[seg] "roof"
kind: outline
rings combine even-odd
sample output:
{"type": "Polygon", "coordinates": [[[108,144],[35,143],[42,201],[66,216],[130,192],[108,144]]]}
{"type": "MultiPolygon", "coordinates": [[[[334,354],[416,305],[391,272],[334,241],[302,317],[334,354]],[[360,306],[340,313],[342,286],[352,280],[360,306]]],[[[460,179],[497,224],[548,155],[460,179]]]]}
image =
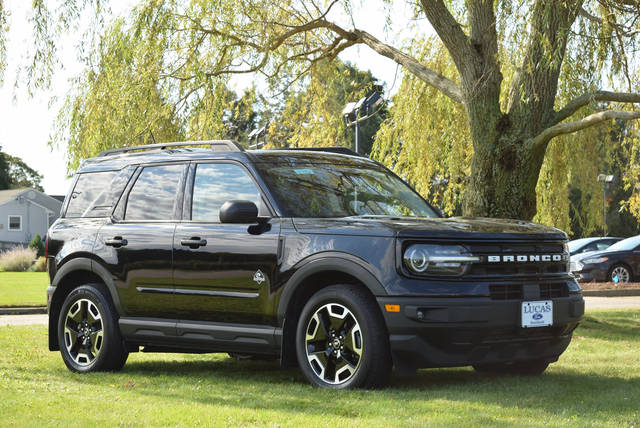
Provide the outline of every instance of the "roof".
{"type": "Polygon", "coordinates": [[[0,204],[2,204],[8,201],[13,200],[20,194],[30,189],[28,188],[20,188],[16,189],[0,190],[0,204]]]}
{"type": "Polygon", "coordinates": [[[48,209],[54,212],[59,212],[62,202],[33,188],[19,188],[17,189],[0,190],[0,205],[2,205],[16,199],[24,194],[26,199],[32,202],[48,209]]]}
{"type": "Polygon", "coordinates": [[[279,159],[296,158],[301,159],[305,158],[328,163],[333,162],[337,163],[349,161],[360,163],[364,162],[374,164],[375,162],[367,158],[355,155],[346,154],[348,149],[341,151],[330,151],[320,148],[316,151],[308,149],[300,150],[288,149],[226,151],[214,151],[210,149],[185,147],[175,148],[171,147],[164,149],[154,147],[149,150],[128,153],[122,152],[104,153],[100,156],[84,160],[78,169],[78,173],[120,170],[126,166],[133,165],[151,163],[180,161],[201,160],[232,159],[257,162],[273,162],[279,159]]]}

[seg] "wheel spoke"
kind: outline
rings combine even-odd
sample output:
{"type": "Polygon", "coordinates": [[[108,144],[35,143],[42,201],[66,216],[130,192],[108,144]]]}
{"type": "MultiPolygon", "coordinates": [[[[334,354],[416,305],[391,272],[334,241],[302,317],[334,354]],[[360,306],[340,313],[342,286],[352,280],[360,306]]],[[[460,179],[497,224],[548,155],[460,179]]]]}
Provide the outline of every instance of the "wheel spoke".
{"type": "Polygon", "coordinates": [[[315,341],[307,342],[307,353],[309,354],[324,353],[327,349],[327,347],[326,340],[319,340],[315,341]]]}
{"type": "Polygon", "coordinates": [[[88,304],[87,309],[87,320],[90,325],[95,325],[96,323],[100,323],[101,325],[101,318],[100,313],[98,309],[95,305],[91,304],[88,304]]]}
{"type": "Polygon", "coordinates": [[[327,363],[325,367],[324,380],[327,381],[334,383],[335,379],[336,367],[336,363],[334,359],[332,358],[327,358],[327,363]]]}
{"type": "Polygon", "coordinates": [[[83,321],[88,321],[88,303],[90,303],[86,300],[81,300],[81,317],[83,321]]]}
{"type": "Polygon", "coordinates": [[[98,355],[101,349],[103,342],[103,334],[102,330],[99,330],[94,332],[90,334],[90,341],[91,347],[90,349],[93,354],[97,356],[98,355]]]}
{"type": "Polygon", "coordinates": [[[324,337],[329,337],[329,333],[331,329],[331,320],[329,315],[326,310],[324,312],[321,308],[317,313],[318,318],[323,331],[324,332],[326,336],[324,337]]]}
{"type": "Polygon", "coordinates": [[[78,325],[81,321],[82,323],[81,302],[79,301],[77,302],[71,306],[67,314],[67,318],[69,319],[69,318],[76,322],[78,325]]]}
{"type": "Polygon", "coordinates": [[[354,368],[357,366],[359,360],[359,356],[347,348],[346,347],[341,351],[341,355],[345,362],[349,365],[354,368]]]}
{"type": "Polygon", "coordinates": [[[356,323],[355,319],[351,313],[349,313],[345,318],[340,327],[339,329],[339,333],[347,335],[356,324],[356,323]]]}

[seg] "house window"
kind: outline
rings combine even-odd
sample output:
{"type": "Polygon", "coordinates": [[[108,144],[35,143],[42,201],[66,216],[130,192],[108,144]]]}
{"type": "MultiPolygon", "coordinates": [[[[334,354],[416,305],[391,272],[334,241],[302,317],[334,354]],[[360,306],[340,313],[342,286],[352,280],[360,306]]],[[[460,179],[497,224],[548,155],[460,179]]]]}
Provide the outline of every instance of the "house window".
{"type": "Polygon", "coordinates": [[[11,231],[21,231],[22,229],[22,216],[16,216],[10,215],[8,218],[8,230],[11,231]]]}

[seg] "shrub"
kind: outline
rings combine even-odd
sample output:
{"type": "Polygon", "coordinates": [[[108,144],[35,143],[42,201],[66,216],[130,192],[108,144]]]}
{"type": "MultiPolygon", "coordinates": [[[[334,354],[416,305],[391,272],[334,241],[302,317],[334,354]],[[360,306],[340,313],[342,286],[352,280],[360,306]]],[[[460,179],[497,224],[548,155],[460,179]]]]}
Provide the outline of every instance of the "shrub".
{"type": "Polygon", "coordinates": [[[45,272],[47,268],[46,263],[46,259],[43,255],[43,257],[39,257],[33,265],[29,270],[35,272],[45,272]]]}
{"type": "Polygon", "coordinates": [[[16,247],[10,250],[0,253],[0,269],[12,272],[23,272],[28,270],[31,265],[33,265],[36,254],[36,249],[16,247]]]}
{"type": "Polygon", "coordinates": [[[39,234],[36,234],[36,235],[30,244],[29,243],[29,248],[35,249],[36,251],[36,257],[40,257],[44,256],[45,245],[39,234]]]}

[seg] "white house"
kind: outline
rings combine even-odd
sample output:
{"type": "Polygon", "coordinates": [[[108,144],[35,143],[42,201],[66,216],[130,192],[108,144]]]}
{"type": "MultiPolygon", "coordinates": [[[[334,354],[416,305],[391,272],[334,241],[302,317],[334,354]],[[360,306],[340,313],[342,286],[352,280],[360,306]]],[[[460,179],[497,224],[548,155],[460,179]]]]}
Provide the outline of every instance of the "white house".
{"type": "Polygon", "coordinates": [[[19,245],[26,246],[39,233],[43,240],[49,227],[59,216],[62,202],[35,189],[27,188],[0,191],[0,249],[9,248],[19,245]]]}

